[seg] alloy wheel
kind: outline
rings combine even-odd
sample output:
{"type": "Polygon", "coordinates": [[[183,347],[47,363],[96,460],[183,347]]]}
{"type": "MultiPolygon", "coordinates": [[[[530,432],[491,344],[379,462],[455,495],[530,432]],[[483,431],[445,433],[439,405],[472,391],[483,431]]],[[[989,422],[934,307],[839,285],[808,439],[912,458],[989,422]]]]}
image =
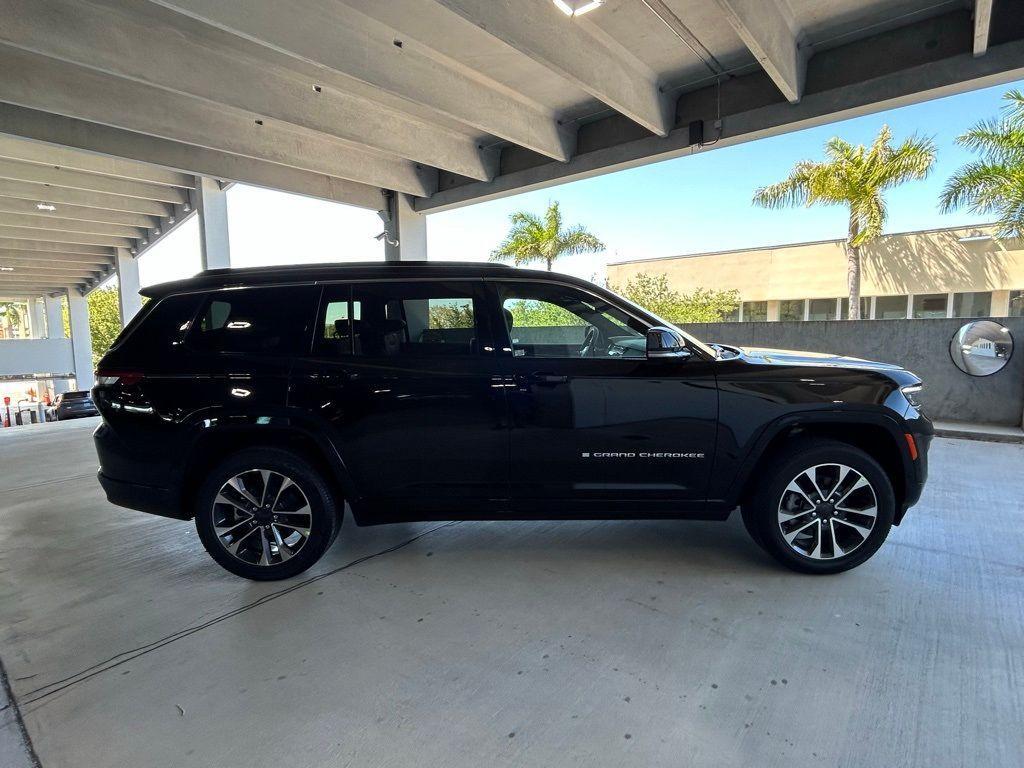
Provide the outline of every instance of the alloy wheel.
{"type": "Polygon", "coordinates": [[[229,554],[241,561],[251,565],[270,566],[278,565],[294,557],[305,545],[309,538],[312,524],[312,511],[305,493],[292,479],[281,473],[265,469],[250,469],[235,475],[222,485],[213,503],[213,527],[218,541],[229,554]]]}
{"type": "Polygon", "coordinates": [[[865,543],[874,527],[878,512],[878,501],[873,486],[862,473],[845,464],[818,464],[804,470],[791,480],[781,495],[777,512],[778,526],[786,543],[798,554],[816,560],[830,560],[849,555],[865,543]]]}

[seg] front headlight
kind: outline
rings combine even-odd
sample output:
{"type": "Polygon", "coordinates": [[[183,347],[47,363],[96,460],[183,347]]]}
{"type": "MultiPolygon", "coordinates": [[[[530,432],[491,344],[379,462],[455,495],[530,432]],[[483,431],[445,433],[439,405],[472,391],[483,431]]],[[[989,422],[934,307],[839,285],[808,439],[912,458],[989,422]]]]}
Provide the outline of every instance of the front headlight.
{"type": "Polygon", "coordinates": [[[920,404],[915,395],[922,390],[923,386],[919,384],[903,387],[900,390],[911,405],[916,408],[920,408],[920,404]]]}

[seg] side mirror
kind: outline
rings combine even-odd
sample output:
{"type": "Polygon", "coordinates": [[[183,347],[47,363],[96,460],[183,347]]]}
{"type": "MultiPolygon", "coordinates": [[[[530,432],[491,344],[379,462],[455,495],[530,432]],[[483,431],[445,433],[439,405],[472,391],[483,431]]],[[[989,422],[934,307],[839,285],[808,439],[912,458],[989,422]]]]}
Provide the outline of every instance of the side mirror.
{"type": "Polygon", "coordinates": [[[692,352],[688,347],[684,338],[678,331],[662,326],[655,326],[648,330],[646,338],[646,355],[648,359],[661,359],[668,358],[678,360],[686,359],[692,356],[692,352]]]}

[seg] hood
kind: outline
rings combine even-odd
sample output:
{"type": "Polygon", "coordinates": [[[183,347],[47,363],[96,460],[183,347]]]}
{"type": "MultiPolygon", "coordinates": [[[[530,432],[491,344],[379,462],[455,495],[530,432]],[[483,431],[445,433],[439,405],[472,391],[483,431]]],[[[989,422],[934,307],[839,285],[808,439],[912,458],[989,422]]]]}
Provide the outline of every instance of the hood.
{"type": "Polygon", "coordinates": [[[770,365],[828,367],[864,370],[891,371],[902,371],[902,367],[894,364],[871,361],[853,357],[814,352],[751,347],[739,347],[740,353],[749,363],[770,365]]]}

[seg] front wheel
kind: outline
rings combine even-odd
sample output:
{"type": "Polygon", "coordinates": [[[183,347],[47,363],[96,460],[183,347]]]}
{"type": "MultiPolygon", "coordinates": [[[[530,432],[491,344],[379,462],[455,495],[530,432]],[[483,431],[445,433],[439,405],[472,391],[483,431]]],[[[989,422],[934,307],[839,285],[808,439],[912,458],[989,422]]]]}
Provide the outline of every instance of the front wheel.
{"type": "Polygon", "coordinates": [[[259,448],[241,451],[225,460],[211,472],[196,496],[195,522],[202,543],[213,559],[228,571],[252,580],[279,580],[297,575],[316,563],[335,539],[340,525],[340,516],[330,490],[320,473],[302,457],[279,449],[259,448]]]}
{"type": "Polygon", "coordinates": [[[895,499],[890,478],[877,462],[861,449],[840,442],[813,439],[788,449],[768,468],[745,512],[757,542],[774,558],[793,570],[814,574],[834,574],[858,566],[870,558],[887,538],[894,517],[895,499]]]}

